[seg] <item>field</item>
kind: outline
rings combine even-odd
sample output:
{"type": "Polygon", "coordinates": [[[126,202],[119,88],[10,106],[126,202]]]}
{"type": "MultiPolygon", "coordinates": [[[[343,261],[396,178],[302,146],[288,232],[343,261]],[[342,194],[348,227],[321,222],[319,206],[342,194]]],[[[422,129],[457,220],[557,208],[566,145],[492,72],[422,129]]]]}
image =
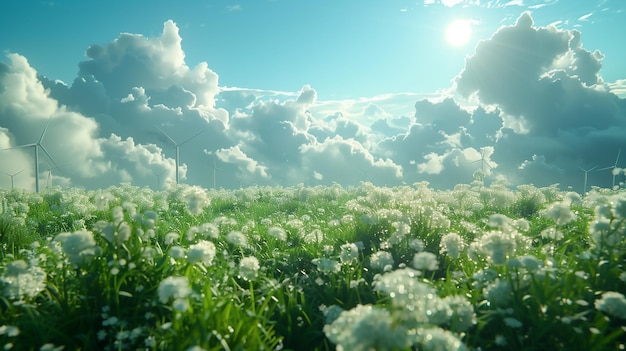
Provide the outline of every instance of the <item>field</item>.
{"type": "Polygon", "coordinates": [[[48,188],[40,194],[18,190],[0,190],[0,346],[5,350],[342,350],[621,350],[626,346],[626,190],[593,189],[583,196],[553,186],[541,188],[527,185],[511,188],[499,182],[486,187],[478,181],[446,191],[432,190],[426,182],[388,189],[363,182],[359,187],[280,187],[210,190],[179,184],[161,192],[126,184],[102,190],[48,188]]]}

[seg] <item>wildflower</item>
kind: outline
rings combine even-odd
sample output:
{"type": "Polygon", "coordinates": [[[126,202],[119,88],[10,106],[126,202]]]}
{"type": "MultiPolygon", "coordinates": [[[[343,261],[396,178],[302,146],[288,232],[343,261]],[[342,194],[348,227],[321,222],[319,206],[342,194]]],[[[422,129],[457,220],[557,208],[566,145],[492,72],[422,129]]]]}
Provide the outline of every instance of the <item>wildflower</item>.
{"type": "Polygon", "coordinates": [[[167,246],[171,245],[173,242],[177,241],[180,237],[179,233],[171,232],[166,234],[164,240],[164,244],[167,246]]]}
{"type": "Polygon", "coordinates": [[[556,228],[554,227],[550,227],[543,230],[542,230],[540,234],[542,238],[548,239],[555,240],[557,241],[562,239],[564,237],[563,233],[556,228]]]}
{"type": "Polygon", "coordinates": [[[467,299],[462,296],[453,295],[443,298],[444,302],[449,306],[452,312],[452,315],[449,320],[450,329],[455,332],[462,332],[466,331],[471,327],[476,324],[476,315],[472,304],[467,299]]]}
{"type": "Polygon", "coordinates": [[[622,192],[619,196],[615,196],[612,202],[612,212],[615,218],[618,219],[622,220],[626,219],[626,193],[622,192]]]}
{"type": "Polygon", "coordinates": [[[546,215],[550,218],[554,219],[558,225],[564,225],[573,221],[577,219],[577,216],[573,212],[568,204],[564,203],[554,203],[547,208],[546,215]]]}
{"type": "Polygon", "coordinates": [[[445,253],[452,258],[458,258],[463,248],[464,244],[463,240],[458,233],[449,233],[444,235],[441,239],[440,245],[441,249],[440,248],[440,253],[445,253]]]}
{"type": "Polygon", "coordinates": [[[420,252],[415,254],[413,260],[413,268],[420,270],[425,270],[434,271],[438,269],[439,265],[436,255],[432,253],[423,251],[425,252],[420,252]]]}
{"type": "Polygon", "coordinates": [[[43,269],[35,265],[29,266],[24,260],[19,260],[9,263],[0,279],[4,286],[3,295],[8,298],[15,300],[20,300],[26,297],[34,297],[45,289],[46,274],[43,269]]]}
{"type": "Polygon", "coordinates": [[[239,264],[239,276],[245,280],[250,281],[255,280],[258,276],[258,272],[260,268],[259,262],[257,258],[252,256],[242,258],[239,264]]]}
{"type": "Polygon", "coordinates": [[[505,263],[507,254],[510,254],[515,248],[515,242],[503,233],[499,231],[490,231],[482,236],[480,239],[480,245],[482,252],[489,256],[494,264],[501,264],[505,263]]]}
{"type": "Polygon", "coordinates": [[[325,316],[326,324],[330,324],[335,321],[344,310],[340,307],[336,305],[327,306],[325,305],[320,305],[319,309],[323,314],[325,316]]]}
{"type": "Polygon", "coordinates": [[[336,273],[340,271],[341,269],[341,265],[337,261],[325,258],[321,258],[319,259],[314,259],[313,258],[312,263],[316,265],[318,270],[324,273],[336,273]]]}
{"type": "Polygon", "coordinates": [[[170,258],[171,257],[175,259],[181,259],[185,257],[185,250],[183,247],[179,246],[172,246],[169,251],[170,258]]]}
{"type": "Polygon", "coordinates": [[[383,350],[402,349],[408,348],[410,344],[407,338],[407,331],[403,328],[394,324],[389,311],[369,305],[358,305],[350,310],[341,312],[338,318],[331,323],[324,326],[324,332],[328,339],[335,344],[338,351],[348,350],[353,351],[383,350]]]}
{"type": "Polygon", "coordinates": [[[432,328],[419,328],[417,334],[417,341],[421,344],[422,348],[419,350],[430,351],[464,351],[468,349],[453,333],[438,327],[432,328]]]}
{"type": "Polygon", "coordinates": [[[283,229],[279,227],[273,226],[275,227],[271,227],[268,229],[268,233],[270,236],[282,241],[286,241],[287,237],[286,231],[283,229]]]}
{"type": "Polygon", "coordinates": [[[192,264],[199,263],[210,266],[215,256],[216,250],[215,246],[212,242],[204,240],[200,240],[197,244],[191,245],[187,253],[187,261],[192,264]]]}
{"type": "Polygon", "coordinates": [[[209,222],[210,223],[204,223],[199,226],[199,233],[203,234],[206,238],[210,238],[217,239],[219,236],[219,230],[218,226],[214,224],[209,222]]]}
{"type": "Polygon", "coordinates": [[[485,296],[489,302],[496,306],[508,306],[511,299],[511,287],[509,283],[505,281],[501,280],[497,278],[494,282],[488,285],[485,289],[485,296]]]}
{"type": "Polygon", "coordinates": [[[626,319],[626,299],[622,293],[611,291],[607,292],[603,293],[601,299],[595,301],[595,305],[596,309],[609,315],[623,319],[626,319]]]}
{"type": "Polygon", "coordinates": [[[401,268],[384,274],[375,276],[373,284],[374,290],[388,295],[393,299],[393,303],[399,306],[405,306],[413,304],[415,299],[427,296],[433,296],[435,291],[432,287],[422,282],[417,279],[421,273],[411,268],[401,268]]]}
{"type": "Polygon", "coordinates": [[[247,238],[242,232],[238,231],[232,231],[228,233],[226,237],[226,241],[236,246],[242,247],[246,247],[248,246],[248,242],[247,238]]]}
{"type": "Polygon", "coordinates": [[[200,187],[196,186],[190,186],[183,191],[181,195],[181,200],[186,204],[186,208],[189,214],[194,215],[198,215],[203,212],[206,207],[210,205],[210,201],[206,190],[200,187]]]}
{"type": "Polygon", "coordinates": [[[92,232],[85,230],[80,230],[72,233],[60,233],[55,238],[55,242],[61,242],[63,251],[67,256],[71,264],[77,265],[90,260],[98,253],[99,249],[94,239],[92,232]]]}
{"type": "Polygon", "coordinates": [[[0,327],[0,336],[5,335],[9,337],[15,337],[19,335],[20,334],[20,330],[17,326],[7,325],[3,325],[1,326],[0,327]]]}
{"type": "Polygon", "coordinates": [[[350,262],[358,259],[358,249],[356,244],[352,243],[347,243],[342,245],[341,244],[340,250],[341,248],[340,259],[341,261],[345,263],[346,262],[350,262]]]}
{"type": "Polygon", "coordinates": [[[371,255],[370,260],[370,267],[375,270],[384,271],[391,271],[393,267],[394,263],[394,258],[393,260],[392,254],[386,251],[378,251],[371,255]]]}
{"type": "Polygon", "coordinates": [[[511,221],[511,219],[505,215],[501,214],[493,214],[489,217],[488,224],[489,226],[493,228],[499,228],[501,229],[508,225],[511,221]]]}
{"type": "Polygon", "coordinates": [[[171,299],[178,299],[185,298],[190,295],[191,289],[187,278],[183,276],[171,276],[166,278],[160,282],[157,290],[159,298],[162,303],[167,303],[171,299]]]}

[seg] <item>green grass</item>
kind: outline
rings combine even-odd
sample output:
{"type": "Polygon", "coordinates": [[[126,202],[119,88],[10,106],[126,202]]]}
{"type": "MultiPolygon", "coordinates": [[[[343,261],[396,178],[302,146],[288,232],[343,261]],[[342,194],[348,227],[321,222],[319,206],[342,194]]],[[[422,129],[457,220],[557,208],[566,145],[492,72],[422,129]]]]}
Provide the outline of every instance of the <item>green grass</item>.
{"type": "Polygon", "coordinates": [[[626,191],[594,190],[583,199],[551,187],[522,186],[511,190],[498,183],[486,188],[483,184],[460,185],[450,191],[436,191],[423,184],[383,189],[364,182],[360,187],[268,188],[211,191],[185,186],[158,192],[125,184],[104,190],[48,189],[43,194],[0,190],[0,345],[6,349],[52,349],[63,346],[67,350],[191,350],[255,349],[334,350],[338,343],[345,349],[394,348],[412,350],[578,350],[611,350],[625,347],[626,300],[610,302],[607,292],[626,292],[626,219],[621,206],[626,206],[626,191]],[[436,270],[410,270],[418,250],[436,254],[436,270]],[[456,257],[448,256],[441,238],[449,233],[458,233],[464,243],[456,257]],[[394,260],[384,269],[374,256],[388,252],[394,260]],[[249,256],[258,259],[259,270],[245,266],[249,256]],[[282,227],[286,237],[273,237],[270,227],[282,227]],[[554,203],[567,203],[561,214],[551,211],[554,203]],[[357,245],[356,255],[346,250],[357,245]]]}

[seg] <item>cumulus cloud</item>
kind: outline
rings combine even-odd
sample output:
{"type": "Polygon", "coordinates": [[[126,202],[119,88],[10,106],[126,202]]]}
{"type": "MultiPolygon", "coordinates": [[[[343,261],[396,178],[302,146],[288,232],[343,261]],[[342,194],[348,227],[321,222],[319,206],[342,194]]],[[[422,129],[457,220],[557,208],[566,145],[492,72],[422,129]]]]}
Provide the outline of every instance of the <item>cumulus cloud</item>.
{"type": "MultiPolygon", "coordinates": [[[[530,13],[523,13],[513,25],[503,26],[489,38],[480,42],[453,82],[449,96],[406,93],[347,100],[319,100],[316,90],[304,82],[301,91],[289,92],[219,86],[219,75],[202,62],[191,68],[187,65],[177,24],[166,21],[160,34],[154,37],[124,33],[107,43],[90,46],[71,85],[41,77],[22,55],[8,54],[6,63],[0,62],[0,172],[0,186],[9,187],[12,173],[16,186],[34,189],[34,147],[12,148],[37,142],[48,125],[43,143],[53,160],[40,152],[39,182],[65,186],[104,187],[123,182],[162,188],[179,177],[181,182],[211,187],[235,188],[243,185],[354,184],[367,180],[379,185],[409,184],[425,180],[442,189],[479,178],[487,182],[505,178],[512,184],[532,183],[543,186],[558,183],[582,191],[583,169],[599,166],[588,174],[589,185],[611,186],[613,179],[610,168],[620,147],[626,150],[626,107],[623,81],[605,82],[601,74],[603,53],[583,47],[583,32],[536,26],[530,13]],[[177,147],[180,166],[176,170],[177,147]]],[[[444,6],[473,5],[467,1],[437,1],[444,6]]],[[[499,7],[514,3],[492,2],[499,7]]]]}

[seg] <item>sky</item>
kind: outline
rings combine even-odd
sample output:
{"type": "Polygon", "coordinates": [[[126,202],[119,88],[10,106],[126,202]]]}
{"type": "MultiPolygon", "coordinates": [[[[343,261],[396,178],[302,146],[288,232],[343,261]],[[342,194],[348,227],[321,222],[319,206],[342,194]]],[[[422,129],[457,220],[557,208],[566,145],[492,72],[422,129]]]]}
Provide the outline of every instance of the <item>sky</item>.
{"type": "Polygon", "coordinates": [[[422,0],[346,1],[255,0],[251,1],[192,0],[184,1],[58,1],[2,0],[0,8],[0,188],[20,187],[34,191],[37,178],[41,190],[47,186],[103,188],[123,182],[160,189],[179,178],[180,183],[220,188],[340,184],[348,187],[367,181],[384,187],[426,181],[434,188],[446,189],[481,178],[487,183],[553,185],[581,192],[592,186],[610,187],[626,179],[626,86],[625,5],[621,0],[551,1],[422,0]]]}

